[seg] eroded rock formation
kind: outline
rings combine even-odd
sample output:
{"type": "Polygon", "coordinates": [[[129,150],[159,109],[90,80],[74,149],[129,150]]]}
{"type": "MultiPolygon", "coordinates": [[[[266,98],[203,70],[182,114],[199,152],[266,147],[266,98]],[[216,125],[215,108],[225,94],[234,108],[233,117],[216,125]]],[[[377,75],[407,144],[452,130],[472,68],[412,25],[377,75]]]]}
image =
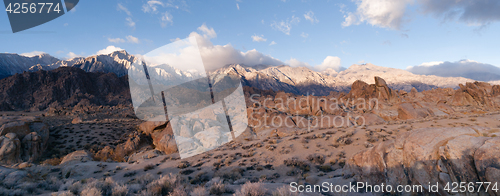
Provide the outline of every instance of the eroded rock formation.
{"type": "MultiPolygon", "coordinates": [[[[428,194],[428,183],[434,184],[439,183],[439,195],[449,195],[443,188],[448,183],[459,182],[498,182],[500,177],[498,172],[500,168],[500,158],[498,154],[500,147],[500,138],[492,136],[499,134],[500,130],[480,127],[459,127],[455,128],[423,128],[404,133],[393,140],[386,141],[353,156],[348,162],[348,166],[344,172],[345,176],[354,176],[357,181],[378,184],[384,183],[395,187],[399,185],[422,185],[428,194]]],[[[492,191],[490,195],[496,195],[492,191]]]]}
{"type": "Polygon", "coordinates": [[[14,164],[23,161],[32,162],[40,158],[47,147],[49,138],[49,131],[47,126],[33,117],[3,117],[0,122],[4,124],[0,127],[0,163],[5,164],[14,164]]]}

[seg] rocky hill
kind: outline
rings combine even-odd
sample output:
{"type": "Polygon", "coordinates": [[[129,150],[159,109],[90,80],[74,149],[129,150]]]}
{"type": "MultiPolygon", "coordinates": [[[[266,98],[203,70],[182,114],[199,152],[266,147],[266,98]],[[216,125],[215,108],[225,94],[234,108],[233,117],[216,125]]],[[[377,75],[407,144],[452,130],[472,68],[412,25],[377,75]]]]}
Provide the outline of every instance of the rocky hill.
{"type": "Polygon", "coordinates": [[[109,105],[126,104],[130,103],[130,93],[128,87],[128,80],[126,76],[119,77],[112,73],[90,73],[78,68],[68,67],[62,67],[52,71],[25,72],[0,80],[0,110],[4,111],[9,110],[25,110],[27,109],[36,111],[45,109],[50,106],[74,106],[80,102],[89,104],[102,105],[109,105]]]}

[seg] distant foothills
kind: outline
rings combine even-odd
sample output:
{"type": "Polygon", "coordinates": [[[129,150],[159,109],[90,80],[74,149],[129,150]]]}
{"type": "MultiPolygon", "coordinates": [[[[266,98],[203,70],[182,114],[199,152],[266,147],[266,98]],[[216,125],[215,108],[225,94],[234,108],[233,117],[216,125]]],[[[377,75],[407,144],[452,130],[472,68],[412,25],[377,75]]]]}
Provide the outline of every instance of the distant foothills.
{"type": "MultiPolygon", "coordinates": [[[[348,92],[352,83],[358,79],[368,83],[374,83],[374,75],[384,78],[392,89],[409,91],[413,88],[419,91],[428,90],[435,88],[458,88],[459,84],[476,81],[484,81],[496,84],[500,83],[500,68],[494,66],[477,63],[474,67],[480,72],[472,72],[459,64],[456,69],[450,68],[450,64],[443,63],[434,67],[435,73],[429,73],[432,69],[423,66],[411,67],[406,70],[377,66],[369,63],[358,65],[353,65],[346,69],[338,72],[331,69],[320,72],[315,71],[305,67],[291,67],[287,65],[273,66],[260,65],[254,66],[249,66],[241,64],[231,64],[214,71],[220,73],[232,73],[241,76],[244,85],[266,90],[283,91],[296,94],[302,94],[327,95],[332,91],[348,92]],[[442,77],[447,73],[449,77],[442,77]],[[452,76],[464,76],[462,77],[451,77],[452,76]],[[415,73],[427,74],[420,75],[415,73]]],[[[131,67],[135,57],[123,50],[107,54],[84,57],[77,57],[66,60],[62,60],[47,54],[42,54],[29,57],[11,53],[0,53],[0,78],[5,78],[25,72],[34,72],[42,70],[49,71],[62,67],[72,67],[81,69],[86,72],[93,72],[114,73],[118,78],[127,75],[127,69],[131,67]]],[[[162,76],[177,80],[189,81],[193,74],[165,65],[158,68],[157,72],[162,74],[162,76]]],[[[463,60],[463,62],[474,63],[473,61],[463,60]]]]}

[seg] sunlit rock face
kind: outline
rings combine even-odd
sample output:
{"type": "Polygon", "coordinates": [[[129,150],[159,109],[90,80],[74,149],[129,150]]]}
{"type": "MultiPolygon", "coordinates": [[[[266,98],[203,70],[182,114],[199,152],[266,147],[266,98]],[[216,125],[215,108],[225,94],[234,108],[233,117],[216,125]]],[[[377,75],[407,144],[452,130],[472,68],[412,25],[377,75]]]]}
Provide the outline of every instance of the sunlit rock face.
{"type": "Polygon", "coordinates": [[[348,166],[343,174],[353,176],[358,181],[378,184],[383,183],[394,186],[403,185],[422,185],[428,193],[428,183],[434,184],[440,183],[439,194],[447,195],[444,189],[445,184],[459,181],[476,182],[482,181],[487,182],[498,182],[499,178],[500,159],[498,155],[500,147],[500,139],[494,136],[499,134],[500,130],[481,127],[458,127],[454,128],[423,128],[404,133],[394,140],[386,141],[353,156],[348,162],[348,166]]]}

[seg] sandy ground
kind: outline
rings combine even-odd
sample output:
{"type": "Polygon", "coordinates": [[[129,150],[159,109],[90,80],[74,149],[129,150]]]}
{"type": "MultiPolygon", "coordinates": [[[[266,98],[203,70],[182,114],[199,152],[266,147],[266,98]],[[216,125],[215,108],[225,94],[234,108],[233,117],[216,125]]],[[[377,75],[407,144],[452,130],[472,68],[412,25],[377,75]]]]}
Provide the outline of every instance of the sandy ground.
{"type": "MultiPolygon", "coordinates": [[[[208,181],[215,177],[221,177],[232,185],[228,186],[235,188],[246,181],[263,181],[268,191],[287,185],[291,182],[297,182],[301,184],[316,184],[326,181],[335,181],[342,184],[343,165],[347,159],[356,153],[383,141],[393,139],[398,135],[418,128],[435,127],[453,127],[476,126],[495,128],[500,128],[500,113],[476,114],[468,116],[451,118],[441,117],[419,120],[389,122],[384,125],[306,131],[300,134],[283,137],[272,136],[271,129],[258,132],[258,139],[233,141],[209,152],[180,160],[178,154],[164,155],[160,152],[152,149],[144,149],[137,153],[127,162],[101,162],[89,161],[70,166],[76,171],[80,170],[80,174],[69,177],[77,180],[92,178],[112,177],[115,181],[132,184],[147,175],[157,177],[170,174],[179,174],[190,184],[200,184],[208,181]],[[309,166],[300,167],[302,163],[309,166]]],[[[55,134],[54,138],[60,138],[61,142],[54,143],[54,148],[77,149],[84,145],[99,142],[112,145],[115,140],[128,129],[123,127],[133,126],[135,122],[125,122],[120,129],[112,122],[98,123],[89,121],[74,125],[69,123],[53,130],[55,134]]],[[[49,175],[64,176],[64,170],[54,169],[49,175]]]]}

